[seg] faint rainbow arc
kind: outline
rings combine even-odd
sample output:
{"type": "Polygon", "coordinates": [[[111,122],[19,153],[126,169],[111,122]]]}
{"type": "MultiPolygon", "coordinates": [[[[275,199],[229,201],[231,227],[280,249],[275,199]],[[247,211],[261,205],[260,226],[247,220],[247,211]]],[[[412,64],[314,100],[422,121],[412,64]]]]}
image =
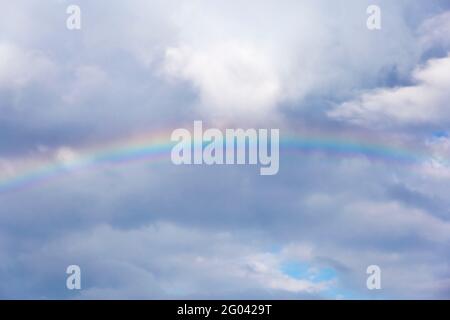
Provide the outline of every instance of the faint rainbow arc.
{"type": "MultiPolygon", "coordinates": [[[[56,161],[49,161],[28,168],[3,180],[0,180],[0,194],[11,190],[17,190],[38,184],[65,174],[104,164],[124,164],[141,160],[153,162],[163,160],[170,160],[170,150],[176,144],[170,140],[170,134],[159,134],[155,135],[144,135],[139,137],[89,148],[79,154],[76,160],[63,163],[56,161]]],[[[406,163],[415,163],[426,158],[424,154],[415,150],[353,139],[346,139],[323,136],[311,136],[295,134],[289,134],[280,139],[280,152],[301,152],[320,151],[345,156],[359,155],[391,161],[406,163]]]]}

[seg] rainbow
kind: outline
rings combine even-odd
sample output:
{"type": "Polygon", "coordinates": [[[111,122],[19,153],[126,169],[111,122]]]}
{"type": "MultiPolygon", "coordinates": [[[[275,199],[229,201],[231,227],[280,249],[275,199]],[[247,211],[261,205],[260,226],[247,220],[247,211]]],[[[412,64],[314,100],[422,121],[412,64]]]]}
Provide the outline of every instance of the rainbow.
{"type": "Polygon", "coordinates": [[[73,160],[63,161],[55,160],[55,157],[45,159],[39,159],[23,166],[18,170],[4,179],[0,179],[0,194],[12,191],[22,190],[54,179],[60,176],[69,174],[107,164],[118,165],[140,161],[150,161],[154,162],[166,159],[174,143],[169,140],[170,135],[162,133],[152,133],[135,136],[127,139],[122,139],[112,142],[108,142],[87,147],[77,148],[76,155],[73,160]]]}
{"type": "MultiPolygon", "coordinates": [[[[25,189],[54,179],[60,176],[74,173],[78,171],[95,168],[105,164],[122,165],[138,161],[145,161],[151,163],[162,161],[170,161],[170,152],[175,143],[170,140],[170,133],[164,132],[158,132],[140,135],[83,148],[78,148],[74,159],[67,161],[55,161],[54,157],[33,161],[15,170],[4,178],[0,178],[0,195],[9,192],[25,189]]],[[[294,133],[281,136],[280,145],[280,155],[294,153],[322,152],[339,156],[363,156],[384,161],[391,161],[410,164],[417,163],[426,158],[424,154],[416,150],[378,143],[369,139],[361,140],[338,137],[331,135],[318,135],[312,136],[305,134],[294,133]]]]}

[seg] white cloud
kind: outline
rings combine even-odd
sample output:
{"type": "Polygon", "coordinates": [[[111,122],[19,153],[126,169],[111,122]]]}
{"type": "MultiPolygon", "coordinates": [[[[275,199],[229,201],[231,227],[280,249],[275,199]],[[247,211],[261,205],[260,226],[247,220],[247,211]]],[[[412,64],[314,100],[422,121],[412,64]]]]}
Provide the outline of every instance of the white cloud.
{"type": "MultiPolygon", "coordinates": [[[[419,168],[420,172],[424,175],[425,178],[432,178],[438,180],[448,181],[450,178],[450,138],[446,136],[442,136],[428,140],[426,144],[429,150],[429,157],[423,162],[419,168]]],[[[432,188],[436,190],[436,187],[432,188]]]]}
{"type": "Polygon", "coordinates": [[[348,4],[344,12],[340,4],[327,1],[287,1],[281,5],[276,1],[248,1],[244,3],[230,2],[218,4],[192,0],[173,11],[173,24],[178,27],[175,44],[166,49],[164,69],[169,76],[189,81],[199,94],[202,114],[213,118],[217,116],[236,118],[262,118],[273,115],[283,103],[300,105],[305,97],[315,94],[344,95],[355,88],[367,86],[377,81],[381,71],[395,68],[399,74],[406,72],[418,59],[411,31],[399,14],[401,6],[389,2],[384,3],[385,12],[390,15],[383,28],[389,29],[389,37],[382,31],[378,34],[368,32],[365,26],[366,6],[358,0],[348,4]],[[331,10],[341,14],[330,15],[331,10]]]}
{"type": "Polygon", "coordinates": [[[237,113],[249,117],[265,116],[268,112],[281,98],[281,84],[274,66],[270,60],[263,51],[246,44],[234,42],[212,44],[203,50],[196,50],[189,47],[171,48],[166,51],[166,70],[169,75],[192,81],[195,87],[199,89],[203,105],[211,115],[230,117],[237,113]]]}
{"type": "Polygon", "coordinates": [[[283,273],[279,268],[286,257],[277,254],[267,253],[230,233],[210,232],[203,230],[180,226],[169,223],[155,223],[134,229],[126,230],[115,229],[106,225],[99,225],[91,230],[71,233],[55,241],[47,243],[42,247],[22,255],[21,261],[37,266],[35,271],[43,277],[70,260],[79,264],[88,276],[88,271],[96,271],[81,293],[81,298],[132,297],[175,297],[192,296],[203,297],[207,295],[229,292],[239,293],[245,290],[262,291],[269,289],[291,293],[320,294],[333,284],[329,281],[312,281],[308,279],[297,279],[283,273]]]}
{"type": "MultiPolygon", "coordinates": [[[[246,276],[259,282],[262,286],[277,290],[283,290],[296,293],[306,292],[309,293],[320,293],[331,287],[333,283],[332,281],[324,281],[314,282],[307,279],[296,279],[282,272],[280,268],[282,261],[282,256],[266,253],[260,253],[249,256],[245,258],[249,271],[246,272],[246,276]]],[[[283,250],[285,255],[286,251],[283,250]]],[[[287,256],[291,258],[293,256],[287,256]]]]}
{"type": "Polygon", "coordinates": [[[56,152],[55,157],[57,161],[63,164],[69,164],[73,162],[79,157],[77,153],[71,148],[67,147],[61,147],[56,150],[56,152]]]}
{"type": "Polygon", "coordinates": [[[328,113],[331,117],[341,120],[365,126],[386,127],[398,125],[432,124],[447,123],[450,121],[450,111],[448,107],[448,102],[450,99],[450,56],[438,59],[432,59],[424,66],[416,68],[412,76],[413,81],[417,84],[410,86],[370,90],[364,93],[356,99],[344,103],[328,113]]]}
{"type": "Polygon", "coordinates": [[[424,49],[429,49],[437,45],[446,47],[450,46],[450,11],[448,11],[432,17],[426,20],[422,25],[419,30],[420,38],[420,42],[424,49]]]}
{"type": "Polygon", "coordinates": [[[51,75],[54,70],[54,65],[43,53],[33,50],[28,51],[10,43],[0,42],[0,88],[19,88],[24,86],[33,81],[45,81],[51,75]]]}

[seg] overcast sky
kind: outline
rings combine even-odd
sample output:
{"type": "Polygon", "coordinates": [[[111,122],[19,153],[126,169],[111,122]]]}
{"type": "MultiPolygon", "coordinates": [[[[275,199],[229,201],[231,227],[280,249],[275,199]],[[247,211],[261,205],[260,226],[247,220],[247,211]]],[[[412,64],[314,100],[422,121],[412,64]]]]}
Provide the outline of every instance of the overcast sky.
{"type": "Polygon", "coordinates": [[[393,0],[291,1],[252,0],[244,1],[129,1],[0,0],[1,15],[0,24],[0,298],[308,298],[313,299],[450,298],[450,134],[450,3],[446,1],[393,0]],[[117,165],[103,164],[18,188],[7,188],[10,181],[48,165],[64,163],[105,144],[128,140],[136,134],[166,134],[201,119],[209,127],[279,128],[282,142],[288,135],[343,141],[342,145],[297,151],[281,146],[279,174],[262,177],[254,166],[173,166],[169,152],[157,161],[130,161],[117,165]],[[82,290],[66,290],[66,267],[79,264],[82,271],[82,290]],[[377,264],[382,270],[382,290],[366,289],[366,267],[377,264]],[[81,6],[81,30],[66,29],[67,8],[71,3],[81,6]],[[382,30],[368,30],[366,8],[373,3],[381,8],[382,30]],[[375,153],[369,148],[347,152],[349,142],[380,146],[375,153]],[[410,161],[396,158],[388,149],[418,156],[410,161]]]}

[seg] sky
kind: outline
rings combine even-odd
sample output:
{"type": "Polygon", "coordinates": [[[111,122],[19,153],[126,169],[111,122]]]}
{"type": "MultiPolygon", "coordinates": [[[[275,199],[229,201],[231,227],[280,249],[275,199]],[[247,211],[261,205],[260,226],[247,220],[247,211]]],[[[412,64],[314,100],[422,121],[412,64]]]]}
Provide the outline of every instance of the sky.
{"type": "Polygon", "coordinates": [[[450,293],[450,106],[450,2],[443,0],[345,0],[151,1],[0,0],[1,15],[0,24],[0,299],[449,299],[450,293]],[[275,128],[280,130],[280,167],[277,175],[261,176],[257,167],[249,165],[173,165],[170,156],[170,134],[177,128],[192,128],[194,120],[201,120],[207,128],[275,128]],[[68,290],[66,267],[77,264],[81,270],[82,290],[68,290]],[[78,5],[81,10],[81,30],[69,30],[66,25],[68,5],[78,5]],[[381,30],[369,30],[366,25],[368,5],[377,5],[381,10],[381,30]],[[381,290],[367,290],[367,266],[381,267],[381,290]]]}

